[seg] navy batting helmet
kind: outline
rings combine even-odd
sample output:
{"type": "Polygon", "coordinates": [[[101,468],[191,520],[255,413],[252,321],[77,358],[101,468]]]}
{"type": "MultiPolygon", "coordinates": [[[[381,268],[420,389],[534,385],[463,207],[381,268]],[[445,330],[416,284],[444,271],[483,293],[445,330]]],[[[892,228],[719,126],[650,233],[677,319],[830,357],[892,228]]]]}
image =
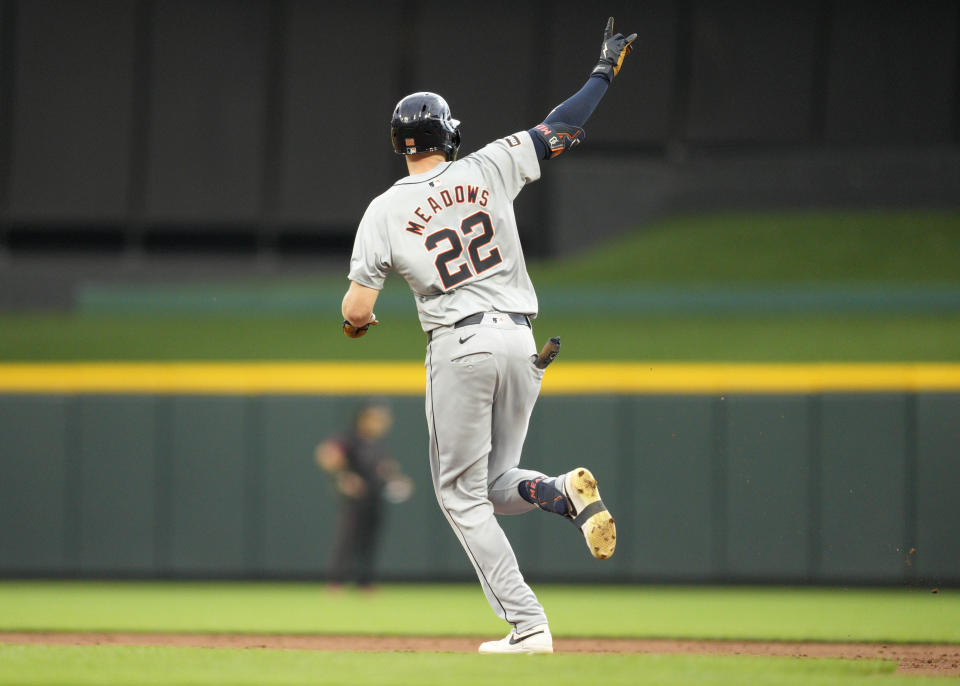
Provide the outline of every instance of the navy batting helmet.
{"type": "Polygon", "coordinates": [[[449,106],[441,96],[428,92],[419,92],[407,96],[398,102],[391,120],[391,137],[394,150],[397,154],[406,155],[437,151],[443,151],[449,161],[455,158],[460,145],[459,121],[452,118],[449,106]]]}

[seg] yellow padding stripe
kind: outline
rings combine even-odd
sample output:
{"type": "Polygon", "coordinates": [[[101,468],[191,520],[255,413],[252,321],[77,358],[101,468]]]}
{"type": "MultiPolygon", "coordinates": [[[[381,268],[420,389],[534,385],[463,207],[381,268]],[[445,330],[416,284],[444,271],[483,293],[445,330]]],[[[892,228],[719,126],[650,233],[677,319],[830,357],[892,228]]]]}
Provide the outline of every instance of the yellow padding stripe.
{"type": "Polygon", "coordinates": [[[47,393],[67,392],[76,393],[158,393],[260,394],[281,393],[306,394],[423,394],[425,386],[425,372],[422,364],[404,362],[390,363],[285,363],[281,362],[245,363],[146,362],[142,363],[69,363],[0,365],[0,392],[47,393]]]}
{"type": "Polygon", "coordinates": [[[894,391],[960,391],[960,364],[909,363],[899,364],[752,364],[663,363],[585,363],[569,365],[544,384],[544,391],[569,394],[590,392],[617,393],[697,393],[718,394],[728,392],[751,393],[803,393],[861,391],[871,392],[894,391]]]}
{"type": "MultiPolygon", "coordinates": [[[[0,393],[263,394],[421,395],[425,387],[424,366],[415,362],[253,362],[229,363],[169,362],[105,363],[24,363],[0,364],[0,393]]],[[[876,392],[887,391],[960,391],[960,364],[918,363],[888,364],[735,364],[643,362],[572,362],[560,360],[546,371],[542,389],[544,394],[644,394],[683,393],[699,394],[748,393],[876,392]]]]}

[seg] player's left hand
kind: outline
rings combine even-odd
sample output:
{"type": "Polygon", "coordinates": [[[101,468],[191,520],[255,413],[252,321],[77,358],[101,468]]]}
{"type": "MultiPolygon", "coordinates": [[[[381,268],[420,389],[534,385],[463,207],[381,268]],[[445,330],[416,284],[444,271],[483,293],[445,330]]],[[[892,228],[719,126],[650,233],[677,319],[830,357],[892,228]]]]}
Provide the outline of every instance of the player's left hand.
{"type": "Polygon", "coordinates": [[[379,324],[379,321],[375,317],[371,317],[371,321],[361,327],[353,326],[348,320],[344,319],[343,324],[343,331],[345,335],[351,338],[359,338],[366,334],[370,326],[379,324]]]}
{"type": "Polygon", "coordinates": [[[610,17],[604,30],[602,47],[600,60],[592,73],[603,73],[612,84],[613,78],[618,74],[626,55],[632,51],[632,44],[637,38],[636,32],[626,37],[619,33],[613,34],[614,18],[610,17]]]}
{"type": "Polygon", "coordinates": [[[387,481],[384,491],[384,496],[387,501],[393,504],[400,504],[406,502],[411,496],[414,490],[414,485],[412,479],[404,475],[399,475],[387,481]]]}

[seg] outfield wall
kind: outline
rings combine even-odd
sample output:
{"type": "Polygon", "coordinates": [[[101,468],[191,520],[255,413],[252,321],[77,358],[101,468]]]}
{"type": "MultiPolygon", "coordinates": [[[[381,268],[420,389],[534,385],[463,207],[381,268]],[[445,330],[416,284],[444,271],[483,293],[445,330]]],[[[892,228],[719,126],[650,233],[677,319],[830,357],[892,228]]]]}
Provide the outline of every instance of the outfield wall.
{"type": "MultiPolygon", "coordinates": [[[[593,396],[547,389],[537,405],[526,447],[525,464],[552,473],[583,463],[599,475],[604,497],[618,520],[619,547],[615,558],[600,564],[588,556],[571,525],[542,513],[502,519],[529,579],[869,583],[960,583],[960,502],[956,495],[960,462],[960,394],[959,390],[777,391],[759,392],[607,392],[593,396]]],[[[150,392],[12,392],[8,385],[0,399],[0,575],[322,577],[335,509],[332,485],[311,460],[315,443],[344,427],[360,398],[355,394],[150,392]]],[[[392,448],[418,488],[411,502],[389,507],[379,562],[380,575],[406,579],[472,578],[472,570],[437,507],[430,488],[422,397],[411,392],[388,396],[397,416],[392,448]]]]}

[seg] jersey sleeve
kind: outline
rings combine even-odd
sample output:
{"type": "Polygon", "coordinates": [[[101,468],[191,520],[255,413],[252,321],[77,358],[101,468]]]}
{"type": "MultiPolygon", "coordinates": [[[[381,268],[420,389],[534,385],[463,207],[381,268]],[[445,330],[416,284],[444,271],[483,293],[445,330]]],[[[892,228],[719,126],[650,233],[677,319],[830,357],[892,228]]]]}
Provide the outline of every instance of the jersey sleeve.
{"type": "Polygon", "coordinates": [[[380,291],[391,268],[391,251],[385,225],[385,218],[372,203],[367,209],[358,228],[350,261],[349,280],[380,291]]]}
{"type": "Polygon", "coordinates": [[[469,156],[477,161],[487,171],[491,171],[499,175],[510,198],[514,199],[525,185],[540,179],[540,163],[531,137],[527,131],[522,131],[494,141],[469,156]]]}

